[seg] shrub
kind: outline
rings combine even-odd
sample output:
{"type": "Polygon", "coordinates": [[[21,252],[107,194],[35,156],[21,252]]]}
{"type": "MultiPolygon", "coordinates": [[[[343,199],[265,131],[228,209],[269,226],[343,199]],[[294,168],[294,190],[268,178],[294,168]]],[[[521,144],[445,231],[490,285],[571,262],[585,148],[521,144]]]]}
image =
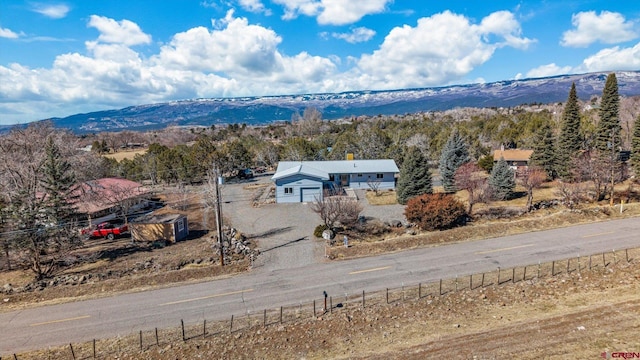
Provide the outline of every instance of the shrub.
{"type": "Polygon", "coordinates": [[[437,194],[425,194],[409,199],[404,213],[408,221],[415,223],[422,229],[428,231],[448,229],[463,224],[467,216],[464,205],[452,195],[439,193],[437,194]]]}
{"type": "Polygon", "coordinates": [[[322,235],[325,230],[329,229],[329,227],[323,224],[319,224],[321,225],[316,226],[313,233],[315,237],[320,238],[322,238],[322,235]]]}

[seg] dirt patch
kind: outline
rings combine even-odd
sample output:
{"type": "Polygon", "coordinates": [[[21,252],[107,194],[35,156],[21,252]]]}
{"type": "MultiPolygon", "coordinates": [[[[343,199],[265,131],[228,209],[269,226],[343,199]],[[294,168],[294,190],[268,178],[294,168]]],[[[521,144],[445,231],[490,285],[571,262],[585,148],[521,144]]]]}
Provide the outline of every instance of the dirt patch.
{"type": "Polygon", "coordinates": [[[395,190],[380,190],[377,195],[374,191],[368,190],[365,193],[365,195],[367,200],[370,205],[392,205],[397,204],[397,196],[395,190]]]}
{"type": "Polygon", "coordinates": [[[147,149],[141,149],[139,150],[121,151],[114,153],[105,154],[102,156],[113,159],[119,162],[125,159],[131,160],[137,155],[144,155],[147,151],[147,149]]]}

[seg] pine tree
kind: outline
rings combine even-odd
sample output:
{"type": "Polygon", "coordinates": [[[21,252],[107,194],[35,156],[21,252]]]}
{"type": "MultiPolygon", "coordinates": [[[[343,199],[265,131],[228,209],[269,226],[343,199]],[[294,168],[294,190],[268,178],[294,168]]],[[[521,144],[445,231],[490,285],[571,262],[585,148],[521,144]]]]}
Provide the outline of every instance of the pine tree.
{"type": "Polygon", "coordinates": [[[553,179],[557,176],[556,167],[557,166],[556,153],[555,140],[551,126],[546,124],[538,130],[534,139],[533,150],[530,160],[532,165],[536,165],[544,169],[548,177],[553,179]]]}
{"type": "MultiPolygon", "coordinates": [[[[44,214],[46,214],[46,223],[44,235],[46,239],[42,245],[43,250],[47,251],[52,265],[49,271],[53,271],[55,267],[55,258],[64,254],[65,251],[76,247],[80,244],[80,238],[76,220],[76,210],[72,202],[78,198],[74,193],[76,180],[70,165],[62,155],[59,148],[55,143],[52,137],[48,137],[45,147],[45,157],[43,165],[43,174],[40,183],[44,191],[44,214]],[[52,251],[48,244],[55,244],[52,251]]],[[[47,276],[46,272],[37,276],[47,276]]]]}
{"type": "Polygon", "coordinates": [[[619,119],[619,98],[617,80],[614,72],[607,77],[603,92],[599,112],[599,119],[596,142],[596,148],[602,152],[617,152],[621,142],[620,135],[621,127],[619,119]]]}
{"type": "Polygon", "coordinates": [[[468,146],[458,131],[455,128],[444,146],[440,158],[440,163],[439,168],[445,193],[451,193],[456,191],[454,175],[457,169],[463,164],[470,161],[468,146]]]}
{"type": "Polygon", "coordinates": [[[563,178],[569,177],[570,173],[570,167],[571,161],[581,148],[582,140],[580,134],[580,115],[578,99],[576,91],[575,83],[573,83],[566,103],[561,124],[557,150],[557,167],[558,175],[563,178]]]}
{"type": "Polygon", "coordinates": [[[510,198],[513,194],[516,184],[514,171],[509,166],[502,156],[492,170],[491,174],[488,181],[495,198],[499,200],[505,200],[510,198]]]}
{"type": "Polygon", "coordinates": [[[405,155],[405,159],[402,164],[396,190],[397,198],[398,202],[404,205],[411,198],[428,193],[433,193],[432,182],[432,175],[428,165],[428,161],[421,150],[416,147],[411,147],[407,149],[408,154],[405,155]]]}
{"type": "Polygon", "coordinates": [[[640,114],[634,124],[632,139],[632,151],[630,160],[632,169],[634,170],[636,182],[640,180],[640,114]]]}

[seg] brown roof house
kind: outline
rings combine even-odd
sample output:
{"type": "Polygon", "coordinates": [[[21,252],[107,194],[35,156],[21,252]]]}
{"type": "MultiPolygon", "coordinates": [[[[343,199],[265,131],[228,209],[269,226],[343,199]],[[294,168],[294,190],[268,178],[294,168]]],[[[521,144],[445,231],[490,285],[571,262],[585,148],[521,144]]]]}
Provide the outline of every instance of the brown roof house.
{"type": "Polygon", "coordinates": [[[79,213],[87,216],[90,222],[98,222],[110,220],[119,216],[121,217],[147,204],[148,197],[151,196],[151,191],[140,184],[130,180],[119,178],[102,178],[85,182],[79,185],[73,194],[75,203],[74,205],[79,213]]]}
{"type": "Polygon", "coordinates": [[[137,219],[129,224],[133,241],[146,241],[150,242],[157,241],[164,241],[168,243],[173,243],[185,239],[189,233],[187,217],[182,214],[171,214],[168,213],[159,215],[150,215],[137,219]]]}
{"type": "Polygon", "coordinates": [[[533,150],[513,149],[504,149],[504,145],[500,148],[502,149],[494,150],[493,154],[494,164],[501,159],[499,158],[503,158],[511,168],[517,172],[521,170],[526,170],[528,167],[530,158],[533,153],[533,150]]]}

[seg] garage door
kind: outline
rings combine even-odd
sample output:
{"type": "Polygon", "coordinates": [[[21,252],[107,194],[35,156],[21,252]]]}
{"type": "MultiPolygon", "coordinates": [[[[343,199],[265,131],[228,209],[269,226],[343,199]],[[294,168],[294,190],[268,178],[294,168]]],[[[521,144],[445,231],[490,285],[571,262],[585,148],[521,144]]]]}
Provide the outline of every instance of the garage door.
{"type": "Polygon", "coordinates": [[[319,187],[317,188],[302,188],[301,191],[301,201],[304,202],[312,202],[316,200],[316,198],[320,198],[320,189],[319,187]]]}

